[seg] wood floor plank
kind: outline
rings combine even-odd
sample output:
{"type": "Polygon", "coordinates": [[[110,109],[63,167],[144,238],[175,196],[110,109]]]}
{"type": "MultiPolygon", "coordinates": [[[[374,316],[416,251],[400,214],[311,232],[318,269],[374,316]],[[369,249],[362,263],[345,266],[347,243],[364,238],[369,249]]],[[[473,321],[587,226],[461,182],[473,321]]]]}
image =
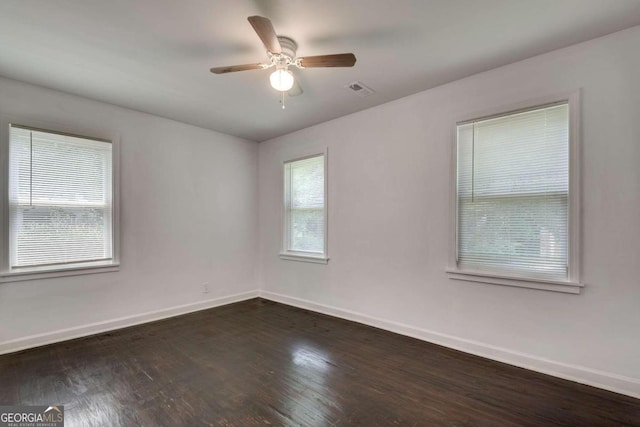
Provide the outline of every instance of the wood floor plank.
{"type": "Polygon", "coordinates": [[[239,303],[112,332],[0,356],[0,404],[64,404],[68,426],[406,426],[640,426],[640,400],[510,366],[363,325],[259,299],[239,303]]]}

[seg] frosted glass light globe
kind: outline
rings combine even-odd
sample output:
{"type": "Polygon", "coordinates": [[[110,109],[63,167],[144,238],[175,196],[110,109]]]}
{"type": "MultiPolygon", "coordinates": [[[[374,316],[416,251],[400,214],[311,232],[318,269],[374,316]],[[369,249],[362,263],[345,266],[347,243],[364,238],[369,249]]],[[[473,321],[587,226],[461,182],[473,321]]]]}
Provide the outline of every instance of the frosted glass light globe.
{"type": "Polygon", "coordinates": [[[270,82],[272,87],[277,90],[282,92],[290,90],[293,86],[294,82],[294,78],[293,74],[289,71],[284,69],[279,69],[270,74],[270,82]]]}

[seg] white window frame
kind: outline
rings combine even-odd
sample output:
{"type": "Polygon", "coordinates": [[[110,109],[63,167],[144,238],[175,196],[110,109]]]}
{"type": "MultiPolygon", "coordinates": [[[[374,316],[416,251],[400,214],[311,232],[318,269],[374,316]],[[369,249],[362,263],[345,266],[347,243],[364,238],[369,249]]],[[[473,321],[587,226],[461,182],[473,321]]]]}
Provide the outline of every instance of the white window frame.
{"type": "Polygon", "coordinates": [[[120,261],[120,208],[119,204],[120,184],[119,174],[120,144],[119,135],[115,135],[104,132],[95,132],[74,128],[73,126],[36,122],[27,118],[0,116],[0,123],[0,186],[0,283],[60,277],[119,271],[120,261]],[[9,160],[10,128],[12,124],[18,126],[49,133],[107,142],[112,143],[112,188],[113,192],[112,209],[112,235],[113,255],[111,260],[92,263],[87,262],[54,266],[39,266],[28,268],[11,269],[10,259],[9,206],[9,160]]]}
{"type": "Polygon", "coordinates": [[[329,260],[328,253],[328,170],[328,148],[323,150],[305,154],[284,160],[280,165],[281,169],[281,210],[282,226],[280,259],[284,260],[308,262],[322,264],[327,264],[329,260]],[[305,252],[292,251],[288,250],[289,232],[289,217],[287,211],[287,204],[285,187],[286,177],[286,164],[319,156],[324,156],[324,219],[325,223],[324,232],[324,253],[320,254],[312,254],[305,252]]]}
{"type": "Polygon", "coordinates": [[[579,294],[584,285],[580,282],[581,242],[580,238],[581,226],[580,198],[581,192],[580,175],[580,90],[535,99],[504,107],[495,108],[478,113],[470,114],[457,121],[453,126],[450,187],[450,244],[447,274],[450,279],[466,281],[552,291],[575,294],[579,294]],[[569,105],[569,186],[568,251],[568,275],[567,280],[550,280],[528,277],[521,277],[483,271],[459,269],[457,259],[458,240],[457,173],[457,126],[462,123],[493,118],[536,109],[549,105],[565,102],[569,105]]]}

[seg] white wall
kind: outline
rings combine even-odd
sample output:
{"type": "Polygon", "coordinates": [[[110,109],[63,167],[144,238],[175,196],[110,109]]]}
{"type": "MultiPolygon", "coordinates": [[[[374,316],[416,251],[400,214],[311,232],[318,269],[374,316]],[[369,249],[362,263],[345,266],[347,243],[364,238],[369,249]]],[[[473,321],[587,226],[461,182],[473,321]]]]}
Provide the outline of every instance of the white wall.
{"type": "Polygon", "coordinates": [[[256,143],[154,116],[6,79],[0,79],[0,114],[24,124],[49,125],[88,135],[120,134],[121,151],[121,270],[117,272],[0,284],[0,352],[152,318],[140,314],[192,304],[177,311],[206,307],[209,300],[257,290],[257,193],[258,147],[256,143]],[[210,293],[202,293],[204,281],[210,283],[210,293]]]}
{"type": "Polygon", "coordinates": [[[640,396],[640,153],[640,27],[634,28],[497,69],[262,143],[259,164],[261,286],[266,297],[347,317],[531,368],[640,396]],[[454,122],[473,113],[577,89],[582,89],[583,281],[587,287],[578,295],[449,280],[445,272],[449,244],[451,152],[454,122]],[[329,146],[329,265],[280,260],[281,162],[302,152],[319,151],[329,146]]]}

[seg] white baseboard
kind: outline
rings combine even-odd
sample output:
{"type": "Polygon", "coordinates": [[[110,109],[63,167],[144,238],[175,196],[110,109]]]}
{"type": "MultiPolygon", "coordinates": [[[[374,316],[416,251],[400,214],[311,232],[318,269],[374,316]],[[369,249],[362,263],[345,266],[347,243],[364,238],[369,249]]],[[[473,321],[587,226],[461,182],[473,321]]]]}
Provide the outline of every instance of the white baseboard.
{"type": "Polygon", "coordinates": [[[255,298],[259,296],[259,290],[254,290],[248,292],[191,303],[154,311],[104,321],[81,326],[58,330],[41,334],[33,335],[0,343],[0,355],[63,341],[110,331],[136,325],[220,306],[255,298]]]}
{"type": "Polygon", "coordinates": [[[634,397],[640,399],[640,379],[618,375],[581,366],[567,364],[482,343],[382,319],[356,312],[267,291],[261,290],[259,296],[265,299],[360,323],[418,339],[468,353],[564,379],[634,397]]]}

